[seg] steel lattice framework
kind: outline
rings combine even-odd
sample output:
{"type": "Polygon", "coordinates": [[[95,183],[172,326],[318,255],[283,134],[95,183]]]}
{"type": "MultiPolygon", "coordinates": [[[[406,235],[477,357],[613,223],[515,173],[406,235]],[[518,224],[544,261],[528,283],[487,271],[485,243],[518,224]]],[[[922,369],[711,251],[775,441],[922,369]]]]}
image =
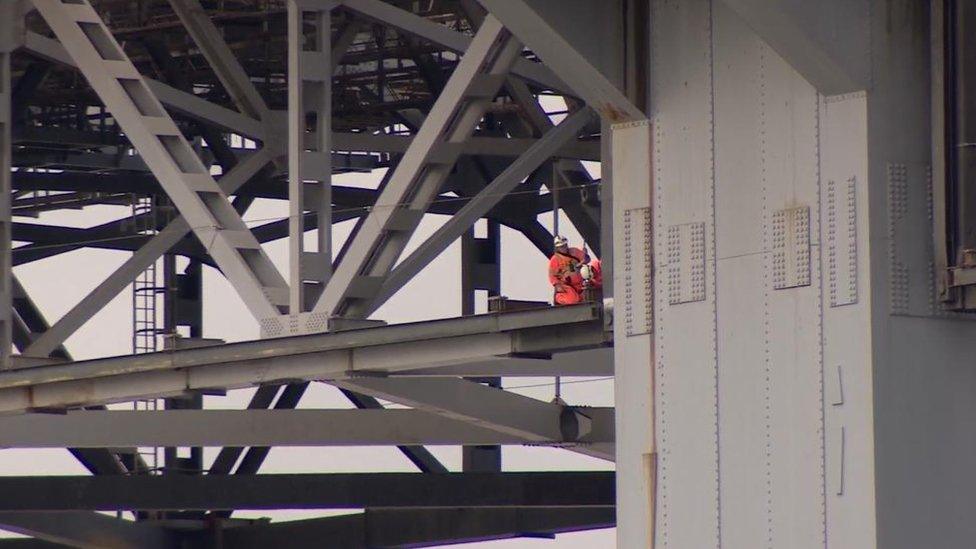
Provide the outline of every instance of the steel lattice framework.
{"type": "Polygon", "coordinates": [[[36,538],[29,546],[98,548],[409,547],[603,528],[615,524],[613,473],[508,473],[501,469],[500,445],[550,445],[607,460],[614,460],[614,409],[536,400],[500,388],[503,377],[613,376],[610,348],[620,329],[600,302],[551,309],[545,302],[521,309],[503,301],[488,314],[472,315],[475,290],[499,294],[499,226],[519,231],[544,255],[551,251],[552,234],[537,219],[557,204],[610,271],[609,128],[647,128],[641,109],[526,1],[506,0],[5,0],[0,7],[0,196],[0,349],[4,349],[0,380],[0,447],[68,448],[93,476],[5,479],[0,492],[28,496],[3,499],[0,527],[36,538]],[[160,264],[160,326],[144,320],[140,327],[169,341],[166,351],[75,362],[63,343],[138,278],[160,264]],[[133,255],[60,318],[45,318],[11,269],[79,249],[123,250],[133,255]],[[463,317],[389,326],[370,316],[454,241],[463,247],[463,317]],[[257,475],[272,446],[397,446],[419,473],[257,475]],[[203,339],[202,270],[219,269],[261,326],[263,340],[227,344],[203,339]],[[46,212],[137,203],[131,214],[88,228],[17,222],[46,212]],[[240,509],[366,509],[361,514],[281,523],[232,519],[232,511],[240,509]],[[355,409],[294,410],[312,382],[325,382],[341,390],[355,409]],[[242,218],[257,199],[288,200],[290,217],[249,228],[242,218]],[[204,410],[202,397],[242,388],[257,388],[247,410],[204,410]],[[387,174],[377,189],[335,185],[331,175],[383,169],[387,174]],[[464,445],[464,470],[450,472],[424,445],[464,445]],[[403,253],[427,214],[452,216],[432,236],[403,253]],[[283,238],[289,241],[289,268],[274,263],[261,246],[283,238]],[[165,410],[107,411],[106,405],[165,398],[165,410]],[[341,249],[331,249],[331,225],[351,219],[357,224],[341,249]],[[561,96],[568,108],[557,124],[539,101],[545,95],[561,96]],[[163,464],[157,467],[132,448],[163,447],[163,464]],[[582,163],[602,160],[605,178],[594,179],[582,163]],[[134,522],[96,514],[105,510],[133,513],[134,522]],[[223,447],[213,462],[204,463],[203,446],[223,447]],[[473,225],[487,219],[487,236],[475,237],[473,225]],[[178,457],[175,447],[189,447],[191,457],[178,457]]]}

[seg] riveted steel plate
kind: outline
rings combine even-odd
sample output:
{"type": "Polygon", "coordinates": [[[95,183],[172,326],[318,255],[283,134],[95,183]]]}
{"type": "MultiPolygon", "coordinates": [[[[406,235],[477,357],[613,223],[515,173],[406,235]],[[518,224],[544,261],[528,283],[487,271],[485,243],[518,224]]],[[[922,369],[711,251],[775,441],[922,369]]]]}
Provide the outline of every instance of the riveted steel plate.
{"type": "Polygon", "coordinates": [[[830,306],[835,307],[857,303],[858,299],[857,248],[857,222],[856,199],[857,179],[853,176],[844,181],[829,181],[827,191],[827,224],[828,278],[830,306]]]}
{"type": "Polygon", "coordinates": [[[625,239],[624,253],[625,259],[624,318],[627,337],[646,334],[652,332],[653,302],[652,241],[651,208],[636,208],[625,210],[623,228],[625,239]]]}
{"type": "Polygon", "coordinates": [[[669,304],[674,305],[705,300],[705,223],[696,222],[668,226],[667,243],[668,284],[669,304]]]}
{"type": "Polygon", "coordinates": [[[787,289],[811,285],[810,260],[810,208],[805,206],[775,211],[772,217],[772,272],[774,289],[787,289]]]}

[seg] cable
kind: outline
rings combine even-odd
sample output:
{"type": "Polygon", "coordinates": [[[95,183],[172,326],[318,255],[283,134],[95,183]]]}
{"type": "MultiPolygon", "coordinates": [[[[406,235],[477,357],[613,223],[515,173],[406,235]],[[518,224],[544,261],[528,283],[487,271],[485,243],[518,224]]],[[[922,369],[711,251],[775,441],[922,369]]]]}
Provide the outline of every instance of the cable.
{"type": "MultiPolygon", "coordinates": [[[[614,379],[613,375],[608,377],[592,378],[582,380],[568,381],[561,381],[561,385],[588,383],[610,380],[614,379]]],[[[556,384],[552,382],[544,383],[524,385],[509,386],[505,386],[502,388],[506,390],[544,387],[550,387],[556,384]]]]}

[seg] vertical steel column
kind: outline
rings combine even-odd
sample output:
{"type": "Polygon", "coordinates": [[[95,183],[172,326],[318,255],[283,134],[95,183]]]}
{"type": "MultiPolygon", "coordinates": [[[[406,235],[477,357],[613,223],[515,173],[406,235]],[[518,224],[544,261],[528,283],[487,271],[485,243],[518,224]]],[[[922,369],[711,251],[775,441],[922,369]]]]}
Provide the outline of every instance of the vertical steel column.
{"type": "Polygon", "coordinates": [[[613,237],[614,255],[614,350],[616,418],[617,514],[618,521],[617,548],[654,547],[657,454],[655,446],[655,366],[652,312],[654,295],[653,256],[653,206],[651,160],[652,135],[650,122],[644,121],[613,125],[610,134],[614,181],[613,221],[615,229],[613,237]]]}
{"type": "Polygon", "coordinates": [[[288,4],[289,82],[289,230],[290,284],[289,307],[291,315],[305,312],[318,297],[331,275],[332,253],[331,238],[331,91],[332,77],[331,10],[337,3],[331,0],[290,0],[288,4]],[[304,241],[304,216],[307,210],[317,214],[317,251],[306,251],[304,241]],[[311,34],[306,33],[306,27],[311,27],[311,34]],[[314,125],[308,129],[310,119],[314,125]]]}
{"type": "Polygon", "coordinates": [[[22,16],[22,7],[20,2],[6,1],[0,8],[0,88],[0,370],[9,368],[11,364],[12,334],[12,268],[11,245],[11,168],[12,160],[11,113],[11,101],[12,93],[10,58],[17,45],[17,29],[21,26],[22,16]]]}
{"type": "MultiPolygon", "coordinates": [[[[478,290],[484,290],[488,292],[489,297],[500,295],[500,225],[497,221],[485,220],[487,227],[487,233],[484,238],[476,237],[474,229],[469,229],[462,237],[461,269],[462,291],[462,315],[470,315],[476,312],[476,294],[478,290]]],[[[464,472],[483,472],[502,471],[502,451],[500,446],[494,445],[466,446],[462,448],[462,467],[464,472]]],[[[501,378],[473,378],[469,380],[487,384],[492,387],[501,387],[501,378]]]]}

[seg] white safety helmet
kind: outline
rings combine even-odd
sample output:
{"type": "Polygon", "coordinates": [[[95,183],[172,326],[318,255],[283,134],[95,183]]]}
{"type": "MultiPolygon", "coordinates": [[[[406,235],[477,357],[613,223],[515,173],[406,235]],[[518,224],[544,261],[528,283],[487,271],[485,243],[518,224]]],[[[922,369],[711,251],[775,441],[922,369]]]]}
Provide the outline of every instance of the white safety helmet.
{"type": "Polygon", "coordinates": [[[553,242],[556,249],[561,247],[568,246],[568,239],[560,235],[556,235],[553,242]]]}

